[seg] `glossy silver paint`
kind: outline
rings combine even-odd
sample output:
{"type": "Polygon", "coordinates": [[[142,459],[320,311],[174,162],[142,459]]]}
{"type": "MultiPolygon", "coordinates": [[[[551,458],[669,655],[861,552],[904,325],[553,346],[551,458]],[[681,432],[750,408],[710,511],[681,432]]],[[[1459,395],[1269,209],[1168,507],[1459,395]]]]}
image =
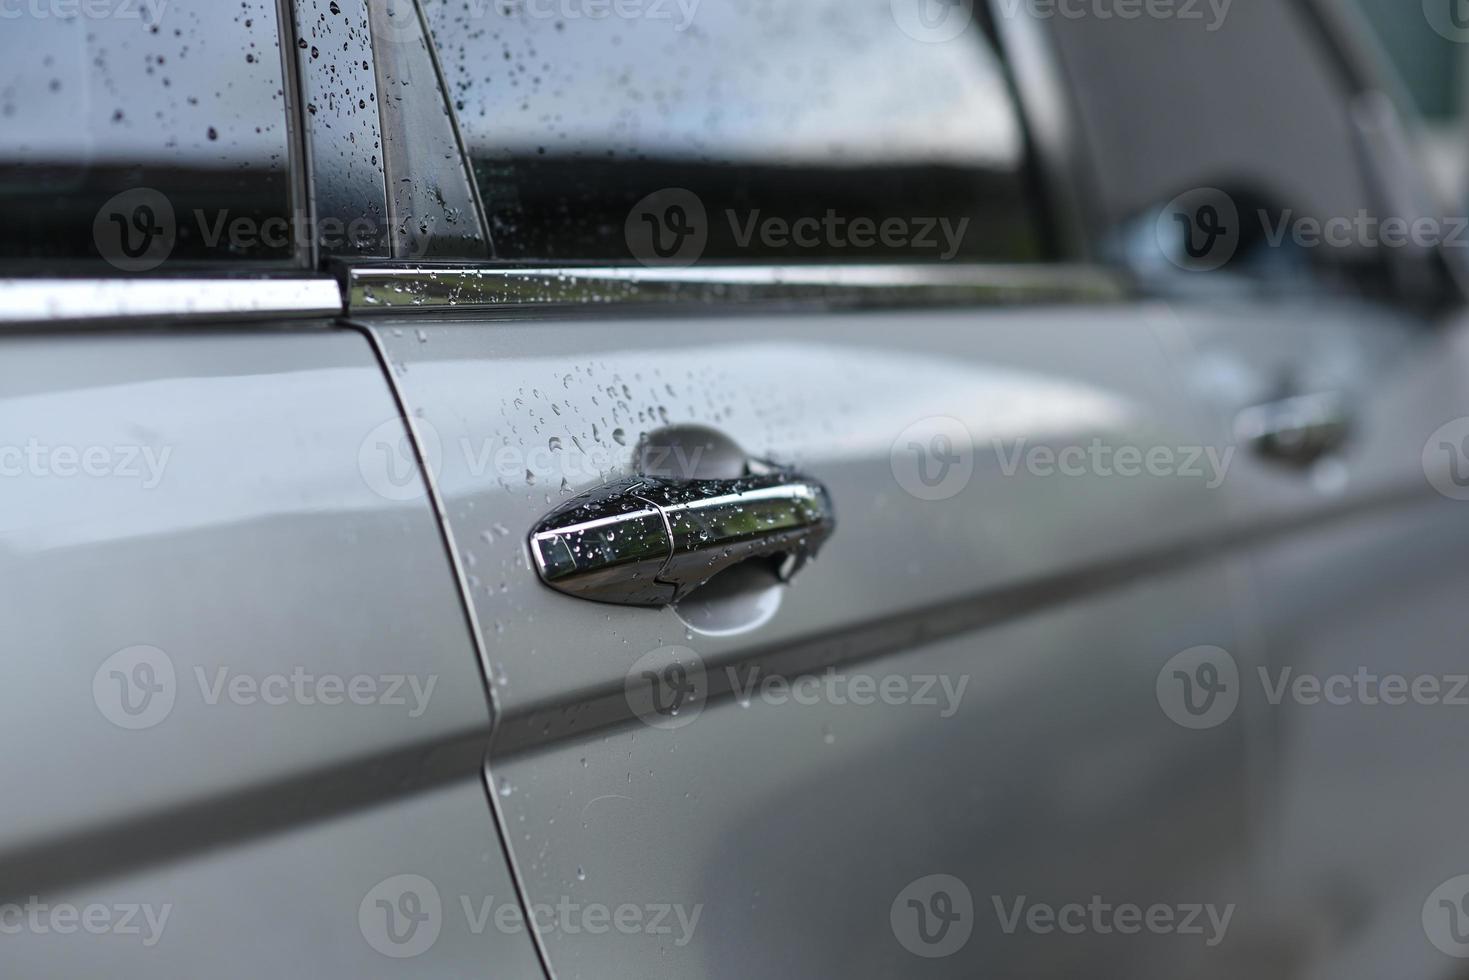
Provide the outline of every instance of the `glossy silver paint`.
{"type": "MultiPolygon", "coordinates": [[[[1258,671],[1463,674],[1464,504],[1433,493],[1432,428],[1469,414],[1466,330],[1363,303],[1234,299],[1223,282],[1208,302],[1128,302],[1111,273],[1075,269],[537,270],[431,266],[352,270],[349,301],[371,339],[309,321],[223,333],[208,315],[267,310],[215,283],[182,304],[153,287],[19,286],[13,296],[71,296],[0,340],[0,422],[12,447],[135,449],[159,479],[64,476],[32,467],[0,480],[0,604],[10,625],[9,682],[0,689],[0,736],[27,749],[0,762],[0,819],[0,899],[172,906],[169,931],[155,948],[85,934],[0,936],[0,963],[39,975],[724,977],[899,976],[1360,977],[1449,975],[1452,965],[1424,941],[1423,898],[1464,864],[1462,718],[1452,707],[1393,720],[1375,706],[1271,705],[1259,698],[1258,671]],[[839,505],[843,529],[794,583],[747,564],[661,609],[592,605],[543,587],[525,531],[571,496],[642,470],[643,437],[692,427],[807,472],[839,505]],[[1013,902],[1084,902],[1097,894],[1112,902],[1208,903],[1234,910],[1232,930],[1214,947],[1184,936],[1044,935],[1004,927],[1013,902]],[[336,675],[428,674],[439,681],[417,718],[365,706],[210,702],[210,678],[300,670],[336,675]],[[924,959],[904,949],[897,921],[910,887],[937,873],[961,879],[972,901],[974,936],[950,958],[924,959]],[[1203,647],[1222,649],[1237,668],[1240,709],[1212,728],[1178,724],[1163,699],[1176,656],[1203,647]],[[407,873],[432,882],[443,929],[421,955],[401,960],[373,946],[371,925],[420,908],[378,889],[407,873]],[[108,718],[108,686],[159,680],[136,672],[139,648],[165,652],[178,686],[167,718],[135,731],[108,718]],[[1201,474],[1057,471],[1057,453],[1089,446],[1192,452],[1216,464],[1201,474]],[[526,907],[638,911],[638,928],[596,929],[559,917],[541,936],[498,927],[495,912],[526,907]],[[833,676],[909,682],[906,699],[807,697],[833,676]],[[936,431],[972,441],[932,483],[907,468],[936,431]],[[103,338],[38,331],[119,319],[133,331],[103,338]]],[[[1062,184],[1073,121],[1057,103],[1037,131],[1062,184]]],[[[313,318],[344,306],[319,283],[288,309],[313,318]]],[[[1056,93],[1032,88],[1055,72],[1019,70],[1032,116],[1056,93]]],[[[1014,17],[998,26],[1022,50],[1037,51],[1014,17]]]]}
{"type": "MultiPolygon", "coordinates": [[[[1112,964],[1117,951],[1094,937],[1061,945],[1001,933],[990,896],[1179,893],[1250,908],[1248,736],[1242,717],[1205,732],[1172,723],[1158,703],[1157,676],[1174,655],[1204,644],[1241,650],[1232,579],[1220,549],[1229,521],[1223,494],[1203,476],[1041,478],[1029,472],[1026,450],[1096,440],[1110,447],[1197,445],[1206,430],[1173,378],[1166,348],[1144,317],[1093,307],[747,317],[733,336],[717,317],[476,323],[390,318],[373,324],[428,457],[480,624],[500,714],[488,771],[528,903],[669,906],[701,919],[687,934],[546,932],[542,939],[557,977],[968,975],[1025,968],[1062,976],[1112,964]],[[591,604],[545,590],[519,534],[559,500],[632,470],[640,435],[668,425],[701,425],[824,482],[840,509],[842,529],[794,583],[739,577],[713,596],[657,610],[591,604]],[[907,884],[940,871],[966,880],[983,931],[951,960],[920,961],[895,941],[889,912],[907,884]],[[914,422],[951,417],[975,436],[968,485],[939,500],[906,491],[896,468],[914,422]],[[828,675],[932,679],[955,695],[947,709],[919,704],[774,703],[761,685],[828,675]],[[657,718],[658,678],[670,671],[687,686],[675,716],[657,718]]],[[[1132,976],[1174,975],[1192,951],[1163,941],[1129,964],[1132,976]]],[[[1240,925],[1236,956],[1248,958],[1250,928],[1240,925]]]]}
{"type": "Polygon", "coordinates": [[[23,975],[208,976],[465,974],[500,963],[511,976],[535,973],[534,949],[527,935],[465,928],[458,895],[509,895],[509,871],[494,834],[479,772],[490,734],[490,708],[452,566],[416,469],[391,466],[407,435],[371,347],[359,333],[277,325],[248,332],[7,336],[0,359],[0,606],[7,625],[6,683],[0,686],[0,739],[25,749],[0,755],[0,902],[92,905],[170,903],[174,918],[162,942],[145,948],[134,936],[24,931],[0,936],[6,968],[23,975]],[[379,957],[358,925],[359,905],[378,881],[408,872],[436,881],[453,916],[440,944],[418,961],[379,957]]]}
{"type": "Polygon", "coordinates": [[[1425,938],[1424,903],[1438,885],[1462,871],[1465,854],[1458,815],[1469,803],[1462,753],[1464,698],[1449,696],[1465,670],[1464,596],[1469,585],[1464,555],[1469,552],[1469,505],[1433,489],[1452,488],[1451,457],[1433,441],[1436,428],[1469,417],[1469,330],[1461,313],[1433,323],[1372,305],[1312,299],[1295,303],[1174,304],[1166,330],[1178,339],[1176,359],[1190,393],[1216,420],[1218,444],[1228,443],[1235,413],[1278,391],[1283,378],[1304,391],[1329,392],[1352,419],[1351,433],[1338,449],[1305,468],[1241,449],[1226,494],[1239,540],[1247,542],[1245,575],[1260,659],[1256,671],[1241,673],[1261,742],[1257,759],[1264,864],[1276,921],[1274,941],[1312,975],[1365,980],[1386,974],[1441,977],[1447,959],[1425,938]],[[1357,676],[1442,679],[1435,701],[1388,701],[1372,688],[1358,695],[1357,676]],[[1297,698],[1289,692],[1304,677],[1324,684],[1322,696],[1297,698]],[[1270,704],[1272,686],[1285,694],[1270,704]]]}

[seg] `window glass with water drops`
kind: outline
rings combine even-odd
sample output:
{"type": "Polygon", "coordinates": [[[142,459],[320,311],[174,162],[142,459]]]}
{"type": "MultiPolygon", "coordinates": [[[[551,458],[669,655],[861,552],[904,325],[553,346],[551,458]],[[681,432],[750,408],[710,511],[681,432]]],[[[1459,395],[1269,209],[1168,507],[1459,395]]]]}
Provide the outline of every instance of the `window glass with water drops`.
{"type": "Polygon", "coordinates": [[[293,255],[286,106],[276,0],[98,0],[86,3],[30,3],[9,7],[0,26],[0,205],[8,221],[0,252],[10,271],[166,272],[221,260],[289,264],[293,255]]]}
{"type": "Polygon", "coordinates": [[[980,5],[961,0],[487,0],[422,0],[501,259],[665,263],[1033,261],[1044,256],[1022,127],[1001,63],[980,19],[980,5]]]}

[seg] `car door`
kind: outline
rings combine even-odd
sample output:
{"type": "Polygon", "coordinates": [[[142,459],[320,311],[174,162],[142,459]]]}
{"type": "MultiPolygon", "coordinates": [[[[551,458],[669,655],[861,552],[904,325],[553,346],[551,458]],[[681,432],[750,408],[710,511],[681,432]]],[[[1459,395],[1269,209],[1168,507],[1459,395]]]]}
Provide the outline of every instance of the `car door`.
{"type": "Polygon", "coordinates": [[[703,3],[691,16],[662,4],[624,6],[602,18],[426,2],[423,39],[401,3],[373,7],[375,55],[384,78],[404,79],[400,124],[384,127],[389,186],[401,189],[393,261],[344,265],[351,317],[378,347],[415,438],[396,461],[422,463],[471,605],[497,718],[485,779],[548,973],[559,977],[971,975],[984,972],[1224,975],[1268,956],[1252,921],[1250,739],[1237,685],[1252,667],[1231,564],[1217,553],[1228,526],[1225,458],[1207,455],[1208,418],[1188,402],[1158,308],[1134,303],[1116,276],[1083,262],[1038,199],[1051,161],[1038,162],[984,14],[961,6],[947,23],[881,5],[703,3]],[[822,488],[836,521],[817,553],[784,581],[757,533],[758,560],[734,563],[687,541],[651,494],[692,478],[697,494],[739,494],[740,479],[822,488]],[[558,587],[539,535],[574,519],[596,532],[595,602],[558,587]],[[668,558],[680,549],[732,567],[675,601],[668,558]],[[450,227],[487,249],[493,259],[445,242],[450,227]],[[421,101],[441,76],[449,112],[421,101]],[[466,165],[445,168],[442,155],[463,143],[466,165]]]}
{"type": "Polygon", "coordinates": [[[0,695],[0,969],[7,977],[536,976],[541,968],[530,936],[477,911],[518,909],[507,860],[488,812],[481,772],[492,721],[474,644],[440,527],[412,468],[381,482],[370,465],[377,442],[407,437],[371,344],[337,322],[343,307],[339,283],[307,266],[317,240],[295,189],[306,186],[289,61],[296,58],[293,27],[272,2],[178,2],[145,17],[137,6],[10,9],[0,36],[0,190],[9,220],[0,244],[0,612],[7,624],[0,695]]]}
{"type": "Polygon", "coordinates": [[[1097,163],[1100,223],[1150,288],[1166,298],[1176,363],[1192,399],[1212,417],[1218,443],[1240,449],[1230,479],[1231,526],[1249,565],[1251,604],[1259,613],[1260,662],[1242,676],[1243,705],[1266,731],[1263,859],[1269,867],[1281,939],[1304,976],[1458,976],[1465,854],[1455,814],[1462,812],[1463,763],[1454,751],[1462,725],[1466,517],[1461,508],[1466,404],[1469,398],[1459,267],[1461,224],[1438,217],[1390,94],[1396,86],[1364,55],[1371,47],[1338,5],[1310,3],[1239,7],[1219,27],[1147,20],[1127,25],[1052,22],[1097,163]],[[1140,114],[1151,121],[1144,135],[1127,127],[1140,114]]]}

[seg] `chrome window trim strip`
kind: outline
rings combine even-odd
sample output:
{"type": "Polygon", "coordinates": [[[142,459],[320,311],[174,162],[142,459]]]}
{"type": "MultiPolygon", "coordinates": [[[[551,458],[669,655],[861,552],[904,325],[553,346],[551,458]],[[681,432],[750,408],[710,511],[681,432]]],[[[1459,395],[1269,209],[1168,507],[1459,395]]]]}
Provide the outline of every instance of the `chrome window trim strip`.
{"type": "Polygon", "coordinates": [[[644,306],[720,309],[760,303],[814,304],[828,307],[1010,305],[1113,303],[1128,297],[1127,283],[1113,271],[1093,266],[740,266],[670,269],[607,266],[513,268],[460,264],[352,267],[345,271],[346,297],[340,281],[329,277],[114,279],[0,278],[0,326],[56,326],[151,322],[235,322],[266,317],[318,318],[376,314],[508,312],[529,309],[562,311],[644,306]]]}
{"type": "Polygon", "coordinates": [[[392,253],[382,146],[383,137],[375,53],[370,27],[367,0],[334,0],[330,18],[319,0],[290,0],[293,43],[290,50],[298,62],[292,81],[297,87],[303,138],[314,254],[320,257],[389,257],[392,253]]]}
{"type": "Polygon", "coordinates": [[[1093,260],[1092,228],[1099,227],[1094,211],[1099,196],[1092,184],[1085,138],[1054,41],[1045,22],[1027,5],[1013,10],[1008,0],[990,0],[991,19],[995,26],[1001,57],[1012,80],[1013,94],[1033,148],[1034,165],[1046,199],[1042,214],[1065,259],[1082,262],[1093,260]]]}
{"type": "MultiPolygon", "coordinates": [[[[307,134],[307,112],[303,97],[304,90],[301,77],[294,12],[294,0],[276,0],[278,33],[284,81],[283,99],[289,150],[288,161],[293,227],[314,227],[312,193],[309,176],[312,172],[307,134]]],[[[318,265],[315,236],[302,236],[293,234],[296,266],[302,269],[314,269],[318,265]]]]}
{"type": "Polygon", "coordinates": [[[1089,265],[923,265],[703,266],[683,268],[620,266],[512,267],[459,264],[409,266],[360,266],[346,269],[347,307],[352,315],[504,311],[530,309],[602,309],[611,306],[666,306],[728,308],[755,303],[808,303],[836,307],[897,306],[1030,305],[1122,301],[1131,290],[1116,272],[1089,265]]]}
{"type": "Polygon", "coordinates": [[[53,326],[72,324],[153,321],[235,321],[269,316],[312,317],[337,317],[344,311],[340,284],[332,278],[229,279],[225,278],[124,279],[74,279],[0,278],[0,326],[32,325],[53,326]]]}

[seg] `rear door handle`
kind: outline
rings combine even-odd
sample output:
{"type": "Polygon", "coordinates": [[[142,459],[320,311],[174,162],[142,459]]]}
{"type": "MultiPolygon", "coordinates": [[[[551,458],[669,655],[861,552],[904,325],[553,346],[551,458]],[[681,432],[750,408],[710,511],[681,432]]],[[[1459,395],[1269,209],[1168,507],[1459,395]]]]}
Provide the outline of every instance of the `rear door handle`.
{"type": "Polygon", "coordinates": [[[725,569],[750,559],[770,558],[780,579],[788,580],[816,553],[836,527],[829,494],[821,483],[783,470],[732,480],[672,481],[648,477],[627,478],[579,495],[545,516],[530,533],[529,547],[540,578],[551,588],[583,599],[625,605],[662,606],[681,600],[725,569]]]}
{"type": "Polygon", "coordinates": [[[1341,448],[1351,434],[1352,416],[1344,396],[1334,391],[1293,397],[1243,410],[1236,418],[1235,432],[1238,441],[1247,444],[1261,456],[1298,465],[1308,465],[1341,448]]]}

